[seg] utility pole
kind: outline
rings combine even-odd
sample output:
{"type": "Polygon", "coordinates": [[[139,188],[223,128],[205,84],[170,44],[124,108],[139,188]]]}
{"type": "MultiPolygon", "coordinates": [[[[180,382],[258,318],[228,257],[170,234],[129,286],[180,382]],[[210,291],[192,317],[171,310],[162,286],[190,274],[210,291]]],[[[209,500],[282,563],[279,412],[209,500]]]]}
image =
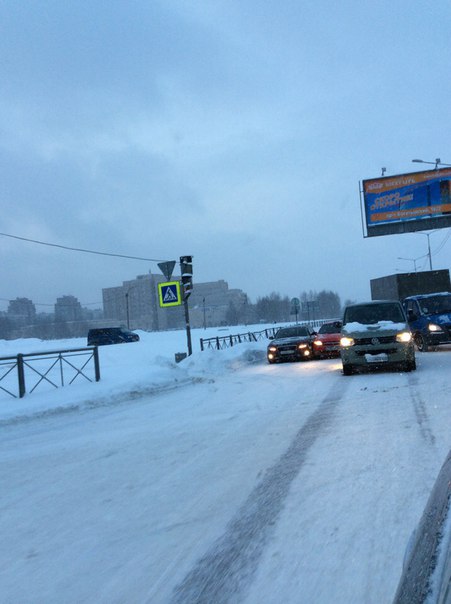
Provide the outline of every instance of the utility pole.
{"type": "Polygon", "coordinates": [[[128,290],[125,294],[126,304],[126,312],[127,324],[127,328],[130,329],[129,310],[129,293],[128,290]]]}

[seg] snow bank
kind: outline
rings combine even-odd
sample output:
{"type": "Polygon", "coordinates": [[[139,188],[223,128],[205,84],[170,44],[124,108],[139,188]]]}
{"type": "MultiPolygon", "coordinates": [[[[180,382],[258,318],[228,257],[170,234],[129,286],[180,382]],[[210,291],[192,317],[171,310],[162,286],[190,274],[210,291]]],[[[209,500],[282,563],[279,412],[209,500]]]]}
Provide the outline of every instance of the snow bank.
{"type": "MultiPolygon", "coordinates": [[[[265,339],[256,343],[244,343],[220,351],[207,349],[203,353],[197,344],[200,338],[227,334],[195,329],[192,333],[194,353],[179,363],[175,363],[175,353],[186,350],[186,333],[182,331],[160,332],[139,332],[141,342],[99,347],[101,381],[95,383],[78,376],[72,385],[56,389],[49,384],[41,383],[34,392],[19,399],[0,391],[0,423],[8,423],[34,417],[98,406],[113,405],[146,395],[168,391],[205,380],[213,380],[215,376],[221,375],[264,360],[267,343],[265,339]]],[[[0,340],[0,357],[22,354],[86,347],[86,338],[75,338],[70,340],[46,341],[31,339],[8,341],[0,340]]],[[[265,327],[259,326],[251,331],[261,330],[265,327]]],[[[237,328],[233,333],[237,333],[241,330],[237,328]]],[[[31,389],[27,382],[27,391],[31,389]]]]}

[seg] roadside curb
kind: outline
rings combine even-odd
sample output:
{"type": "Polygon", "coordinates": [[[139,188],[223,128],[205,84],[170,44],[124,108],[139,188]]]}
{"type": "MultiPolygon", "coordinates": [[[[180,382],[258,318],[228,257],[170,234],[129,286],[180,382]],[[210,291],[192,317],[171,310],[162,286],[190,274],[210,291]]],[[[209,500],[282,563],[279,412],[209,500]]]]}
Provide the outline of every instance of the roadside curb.
{"type": "MultiPolygon", "coordinates": [[[[392,604],[417,604],[424,603],[432,588],[431,581],[432,575],[437,566],[440,557],[438,550],[443,535],[442,531],[448,514],[451,496],[451,451],[450,451],[439,473],[420,521],[412,537],[412,542],[406,554],[403,572],[392,604]]],[[[433,599],[434,603],[442,600],[433,599]]],[[[450,555],[445,552],[445,558],[450,555]]]]}

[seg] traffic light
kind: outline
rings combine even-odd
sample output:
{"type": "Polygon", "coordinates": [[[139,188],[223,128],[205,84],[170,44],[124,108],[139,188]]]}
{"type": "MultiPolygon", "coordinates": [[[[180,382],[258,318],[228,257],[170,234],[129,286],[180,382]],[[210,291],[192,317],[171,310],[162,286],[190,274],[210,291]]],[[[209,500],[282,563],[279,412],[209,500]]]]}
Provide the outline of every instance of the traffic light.
{"type": "Polygon", "coordinates": [[[185,301],[188,298],[192,292],[193,288],[192,278],[193,274],[192,256],[181,256],[180,259],[181,277],[182,283],[183,297],[185,301]]]}

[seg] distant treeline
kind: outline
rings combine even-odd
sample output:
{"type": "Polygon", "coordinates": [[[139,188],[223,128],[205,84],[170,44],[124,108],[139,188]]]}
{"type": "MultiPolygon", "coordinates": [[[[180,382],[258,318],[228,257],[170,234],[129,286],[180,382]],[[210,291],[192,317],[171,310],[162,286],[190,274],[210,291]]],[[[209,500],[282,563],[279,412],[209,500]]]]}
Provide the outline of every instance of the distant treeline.
{"type": "Polygon", "coordinates": [[[342,306],[338,293],[324,290],[319,292],[314,291],[302,292],[298,298],[299,302],[298,312],[288,296],[282,296],[276,292],[258,298],[255,304],[247,304],[240,308],[236,308],[233,304],[228,305],[227,322],[230,326],[244,323],[273,322],[289,322],[294,320],[311,321],[328,318],[341,318],[342,306]]]}

